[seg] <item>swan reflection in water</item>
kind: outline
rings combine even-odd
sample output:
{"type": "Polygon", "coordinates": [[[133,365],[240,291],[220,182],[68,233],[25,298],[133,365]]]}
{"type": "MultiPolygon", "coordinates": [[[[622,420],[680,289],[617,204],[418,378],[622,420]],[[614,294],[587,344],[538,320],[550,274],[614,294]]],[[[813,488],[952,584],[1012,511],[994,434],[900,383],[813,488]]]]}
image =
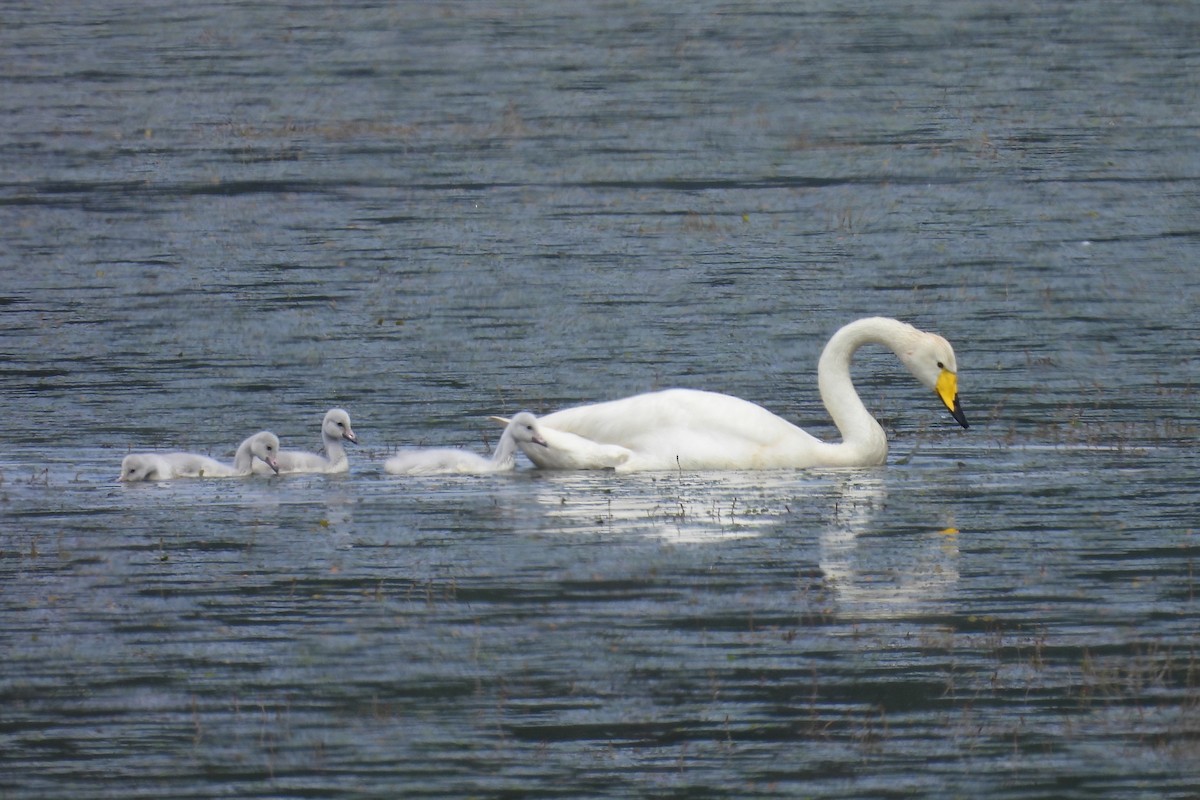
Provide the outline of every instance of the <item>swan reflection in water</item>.
{"type": "Polygon", "coordinates": [[[948,525],[941,529],[898,529],[888,524],[885,509],[888,488],[882,477],[866,472],[855,473],[837,479],[837,507],[831,519],[821,530],[819,538],[819,564],[825,585],[836,600],[842,615],[863,618],[894,618],[928,613],[929,605],[945,599],[959,578],[957,531],[948,525]]]}
{"type": "Polygon", "coordinates": [[[611,472],[539,472],[535,495],[544,512],[547,525],[563,534],[610,534],[647,536],[678,544],[712,543],[762,536],[778,525],[786,511],[790,493],[795,487],[793,473],[779,473],[778,481],[768,480],[764,473],[714,472],[639,474],[615,478],[611,472]]]}
{"type": "Polygon", "coordinates": [[[786,538],[799,568],[812,559],[814,546],[823,585],[836,604],[835,613],[853,618],[894,618],[927,613],[930,604],[942,603],[957,582],[959,553],[956,533],[950,528],[899,528],[886,518],[887,474],[876,470],[797,471],[684,473],[614,477],[608,472],[537,473],[532,494],[544,513],[544,525],[555,533],[571,535],[632,535],[650,537],[674,544],[719,545],[726,542],[757,537],[786,538]]]}

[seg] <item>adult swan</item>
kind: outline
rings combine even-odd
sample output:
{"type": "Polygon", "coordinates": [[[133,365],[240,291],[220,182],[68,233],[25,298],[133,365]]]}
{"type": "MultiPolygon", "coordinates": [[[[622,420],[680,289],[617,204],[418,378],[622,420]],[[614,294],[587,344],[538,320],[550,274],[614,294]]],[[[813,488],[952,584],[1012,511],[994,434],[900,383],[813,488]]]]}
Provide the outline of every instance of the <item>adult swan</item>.
{"type": "MultiPolygon", "coordinates": [[[[615,467],[618,472],[653,470],[731,470],[882,465],[888,449],[885,431],[861,402],[850,377],[850,363],[855,352],[865,344],[880,344],[892,349],[917,380],[934,391],[963,429],[969,427],[957,396],[957,362],[951,345],[942,337],[890,318],[874,317],[851,322],[833,334],[818,362],[819,393],[843,440],[839,443],[824,442],[754,403],[733,396],[691,389],[673,389],[561,410],[539,418],[540,428],[571,433],[600,444],[618,445],[631,451],[630,457],[615,467]]],[[[540,463],[536,449],[525,451],[538,466],[555,467],[554,462],[540,463]]]]}

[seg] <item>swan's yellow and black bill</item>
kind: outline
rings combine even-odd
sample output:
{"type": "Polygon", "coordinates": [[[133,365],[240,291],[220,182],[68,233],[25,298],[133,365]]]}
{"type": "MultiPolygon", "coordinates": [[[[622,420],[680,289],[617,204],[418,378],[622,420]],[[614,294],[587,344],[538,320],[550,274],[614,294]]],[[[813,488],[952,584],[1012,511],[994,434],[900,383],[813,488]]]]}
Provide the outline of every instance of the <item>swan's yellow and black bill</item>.
{"type": "Polygon", "coordinates": [[[962,410],[957,391],[957,378],[955,373],[942,369],[936,385],[936,390],[938,395],[957,422],[965,429],[969,428],[969,424],[962,410]]]}

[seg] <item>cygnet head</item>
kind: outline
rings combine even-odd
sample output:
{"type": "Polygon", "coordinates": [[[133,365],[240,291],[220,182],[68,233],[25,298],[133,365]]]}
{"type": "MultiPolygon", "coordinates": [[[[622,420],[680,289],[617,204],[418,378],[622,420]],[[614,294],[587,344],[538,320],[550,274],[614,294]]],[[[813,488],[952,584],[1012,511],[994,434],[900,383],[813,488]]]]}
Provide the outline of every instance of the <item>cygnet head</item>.
{"type": "Polygon", "coordinates": [[[276,435],[268,431],[264,431],[249,437],[251,455],[263,461],[277,474],[280,470],[277,457],[279,452],[279,441],[276,435]]]}
{"type": "Polygon", "coordinates": [[[514,439],[517,443],[535,444],[544,447],[548,447],[538,428],[537,418],[531,412],[519,412],[508,423],[507,430],[511,432],[514,439]]]}
{"type": "Polygon", "coordinates": [[[134,454],[128,455],[123,458],[119,480],[125,482],[132,482],[162,480],[168,477],[159,471],[163,463],[161,459],[151,454],[134,454]]]}
{"type": "Polygon", "coordinates": [[[903,348],[898,352],[900,359],[919,382],[936,392],[956,421],[964,428],[969,427],[959,401],[957,390],[957,363],[953,348],[947,340],[936,334],[920,331],[914,328],[911,346],[903,348]]]}
{"type": "Polygon", "coordinates": [[[357,438],[351,427],[351,422],[349,414],[344,409],[336,408],[328,411],[324,418],[322,429],[325,437],[335,439],[343,439],[357,444],[357,438]]]}

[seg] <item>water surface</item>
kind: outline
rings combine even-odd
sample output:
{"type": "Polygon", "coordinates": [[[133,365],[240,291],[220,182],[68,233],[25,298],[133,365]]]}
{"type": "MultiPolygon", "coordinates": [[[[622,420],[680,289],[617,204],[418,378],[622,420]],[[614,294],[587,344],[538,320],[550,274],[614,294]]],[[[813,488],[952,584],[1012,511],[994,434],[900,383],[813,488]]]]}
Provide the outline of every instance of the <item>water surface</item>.
{"type": "Polygon", "coordinates": [[[90,4],[67,15],[52,4],[9,5],[0,15],[0,390],[8,420],[0,449],[0,793],[7,797],[447,797],[1190,797],[1197,786],[1196,389],[1200,15],[1186,4],[1086,2],[1057,5],[614,3],[90,4]],[[822,343],[842,323],[871,313],[905,318],[954,342],[970,430],[963,432],[887,353],[861,352],[855,382],[893,439],[887,468],[764,473],[554,474],[396,479],[380,469],[393,448],[424,444],[488,450],[498,434],[485,415],[554,408],[675,385],[725,391],[756,401],[824,437],[836,436],[814,390],[822,343]],[[189,448],[224,457],[248,433],[270,427],[291,447],[313,447],[325,409],[346,406],[361,440],[348,475],[117,485],[119,459],[129,450],[189,448]]]}

